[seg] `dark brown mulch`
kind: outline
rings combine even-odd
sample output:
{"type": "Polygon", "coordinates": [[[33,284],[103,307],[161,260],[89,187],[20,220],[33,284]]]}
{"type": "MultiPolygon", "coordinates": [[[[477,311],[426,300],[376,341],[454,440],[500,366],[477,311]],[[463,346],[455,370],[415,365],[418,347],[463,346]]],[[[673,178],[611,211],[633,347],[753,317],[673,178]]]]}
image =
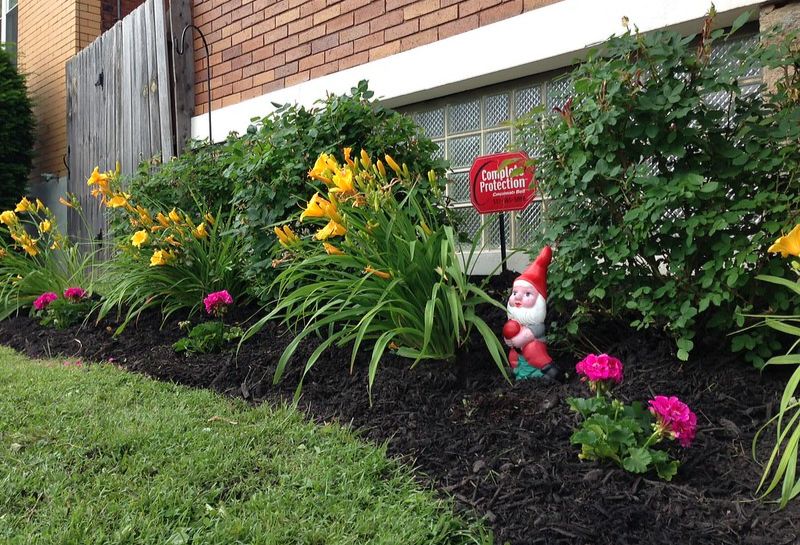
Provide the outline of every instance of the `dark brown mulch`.
{"type": "MultiPolygon", "coordinates": [[[[350,375],[348,350],[331,350],[306,377],[300,404],[313,418],[350,424],[369,440],[388,444],[389,453],[413,464],[422,478],[453,497],[461,510],[482,516],[495,531],[498,544],[727,544],[776,545],[800,543],[800,501],[782,511],[752,498],[760,473],[749,452],[754,431],[774,412],[786,375],[759,373],[718,350],[697,355],[691,364],[679,365],[668,341],[612,326],[605,328],[606,345],[598,347],[621,358],[625,365],[625,382],[617,391],[625,400],[645,400],[656,394],[677,395],[698,412],[699,432],[692,449],[674,451],[684,463],[671,483],[660,482],[652,475],[638,476],[601,464],[580,461],[569,437],[577,418],[567,409],[565,398],[585,395],[585,387],[573,379],[562,385],[531,382],[509,385],[502,378],[484,350],[471,350],[458,363],[424,362],[410,370],[408,362],[389,356],[381,363],[370,406],[362,360],[350,375]]],[[[58,331],[44,329],[27,316],[0,321],[0,341],[33,357],[54,356],[91,361],[112,361],[134,372],[258,401],[281,402],[292,398],[304,360],[295,358],[283,383],[272,386],[272,375],[279,356],[291,337],[282,327],[269,326],[243,347],[237,358],[233,353],[185,357],[174,353],[170,345],[181,336],[174,320],[164,326],[151,314],[114,339],[112,324],[58,331]]],[[[574,356],[557,354],[556,361],[565,369],[574,367],[574,356]]],[[[503,314],[492,313],[489,318],[499,330],[503,314]]]]}

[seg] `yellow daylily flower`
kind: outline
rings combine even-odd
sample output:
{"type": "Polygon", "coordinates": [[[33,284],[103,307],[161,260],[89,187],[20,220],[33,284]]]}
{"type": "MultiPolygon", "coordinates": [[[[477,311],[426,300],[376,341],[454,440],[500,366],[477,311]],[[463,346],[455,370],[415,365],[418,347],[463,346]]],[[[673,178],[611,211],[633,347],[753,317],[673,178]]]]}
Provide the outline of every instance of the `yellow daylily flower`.
{"type": "Polygon", "coordinates": [[[376,164],[379,172],[381,176],[385,178],[386,176],[386,170],[381,160],[378,160],[376,164]]]}
{"type": "Polygon", "coordinates": [[[350,167],[354,166],[354,162],[351,157],[352,149],[351,147],[345,147],[343,150],[345,163],[346,162],[350,167]]]}
{"type": "Polygon", "coordinates": [[[323,246],[325,250],[328,255],[345,255],[344,252],[335,246],[329,243],[325,242],[323,242],[323,246]]]}
{"type": "Polygon", "coordinates": [[[333,220],[340,221],[340,218],[336,204],[334,200],[329,201],[320,196],[317,191],[308,202],[307,207],[301,215],[299,220],[303,221],[307,217],[326,217],[333,220]]]}
{"type": "Polygon", "coordinates": [[[157,250],[152,254],[150,261],[150,266],[162,266],[167,264],[174,259],[174,255],[170,252],[165,250],[157,250]]]}
{"type": "Polygon", "coordinates": [[[203,219],[211,226],[215,225],[215,220],[214,216],[210,213],[206,213],[203,217],[203,219]]]}
{"type": "Polygon", "coordinates": [[[168,235],[168,236],[164,238],[164,241],[171,245],[176,247],[180,247],[181,245],[180,241],[179,241],[172,235],[168,235]]]}
{"type": "Polygon", "coordinates": [[[124,207],[128,205],[128,199],[130,198],[130,194],[123,193],[119,193],[114,195],[108,200],[106,204],[109,208],[113,208],[124,207]]]}
{"type": "Polygon", "coordinates": [[[152,217],[149,211],[144,207],[138,204],[135,209],[139,216],[139,220],[143,225],[148,226],[152,225],[153,221],[152,217]]]}
{"type": "Polygon", "coordinates": [[[62,197],[59,197],[59,203],[69,208],[74,208],[74,206],[72,202],[68,201],[62,197]]]}
{"type": "Polygon", "coordinates": [[[156,219],[160,225],[160,226],[164,228],[169,227],[170,223],[169,224],[169,220],[163,213],[159,212],[157,213],[156,219]]]}
{"type": "Polygon", "coordinates": [[[51,230],[52,226],[52,225],[51,221],[47,220],[43,220],[39,225],[39,231],[42,233],[47,233],[51,230]]]}
{"type": "Polygon", "coordinates": [[[15,225],[19,222],[18,218],[14,212],[10,210],[0,213],[0,222],[10,227],[15,225]]]}
{"type": "Polygon", "coordinates": [[[340,193],[345,195],[349,195],[355,193],[355,188],[353,184],[353,172],[349,168],[337,172],[333,177],[332,181],[335,187],[330,189],[330,193],[340,193]]]}
{"type": "Polygon", "coordinates": [[[142,246],[147,243],[150,237],[146,229],[138,231],[132,236],[131,241],[132,245],[136,247],[141,249],[142,246]]]}
{"type": "Polygon", "coordinates": [[[331,237],[338,236],[342,236],[346,233],[346,229],[344,226],[332,219],[331,219],[326,226],[321,229],[316,233],[315,238],[318,240],[325,240],[331,237]]]}
{"type": "Polygon", "coordinates": [[[369,265],[367,265],[364,270],[364,273],[368,274],[372,274],[382,279],[387,280],[391,278],[391,273],[386,272],[378,270],[374,268],[369,265]]]}
{"type": "Polygon", "coordinates": [[[179,223],[181,222],[181,218],[180,214],[176,211],[176,208],[174,208],[169,212],[168,216],[171,221],[175,223],[179,223]]]}
{"type": "Polygon", "coordinates": [[[195,238],[199,239],[203,239],[209,236],[206,226],[205,222],[201,222],[192,232],[195,238]]]}
{"type": "Polygon", "coordinates": [[[402,173],[402,169],[390,155],[386,154],[385,157],[387,164],[399,175],[403,174],[402,173]]]}
{"type": "Polygon", "coordinates": [[[35,211],[35,206],[24,196],[16,206],[15,212],[19,213],[23,213],[28,212],[32,210],[35,211]]]}
{"type": "Polygon", "coordinates": [[[797,224],[790,232],[789,234],[778,238],[773,245],[768,248],[768,252],[773,253],[780,253],[784,259],[790,255],[800,257],[800,224],[797,224]]]}
{"type": "Polygon", "coordinates": [[[108,181],[108,175],[104,173],[99,173],[99,168],[97,165],[87,181],[87,185],[91,185],[100,184],[108,181]]]}
{"type": "Polygon", "coordinates": [[[278,239],[281,246],[288,247],[300,241],[300,239],[288,225],[284,225],[283,227],[274,227],[274,232],[278,239]]]}
{"type": "Polygon", "coordinates": [[[420,223],[420,227],[423,232],[426,236],[430,236],[432,234],[432,230],[430,228],[423,219],[420,223]]]}
{"type": "Polygon", "coordinates": [[[6,250],[4,248],[0,247],[0,260],[4,258],[7,254],[6,250]]]}
{"type": "Polygon", "coordinates": [[[38,248],[35,243],[34,244],[28,245],[22,245],[22,246],[26,253],[32,257],[35,257],[39,252],[38,248]]]}
{"type": "Polygon", "coordinates": [[[369,168],[371,165],[371,160],[369,156],[366,151],[362,149],[360,153],[361,160],[361,164],[362,164],[364,168],[369,168]]]}
{"type": "Polygon", "coordinates": [[[50,211],[47,208],[41,200],[37,198],[36,201],[36,211],[39,212],[43,211],[48,212],[50,211]]]}
{"type": "Polygon", "coordinates": [[[338,165],[334,158],[323,152],[317,159],[313,168],[308,173],[309,177],[319,180],[327,184],[331,184],[331,173],[335,171],[338,167],[338,165]]]}

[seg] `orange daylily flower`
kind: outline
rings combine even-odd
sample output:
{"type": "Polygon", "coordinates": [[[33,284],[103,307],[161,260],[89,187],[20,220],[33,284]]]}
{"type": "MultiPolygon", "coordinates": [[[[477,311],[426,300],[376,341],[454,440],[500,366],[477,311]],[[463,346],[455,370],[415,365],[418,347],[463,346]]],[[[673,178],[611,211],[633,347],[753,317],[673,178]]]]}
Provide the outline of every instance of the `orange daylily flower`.
{"type": "Polygon", "coordinates": [[[373,274],[378,277],[382,279],[387,280],[391,278],[391,273],[386,272],[378,270],[369,265],[367,265],[363,271],[367,274],[373,274]]]}
{"type": "Polygon", "coordinates": [[[780,253],[784,259],[790,255],[800,257],[800,224],[798,224],[786,235],[778,238],[773,245],[768,248],[768,252],[773,253],[780,253]]]}

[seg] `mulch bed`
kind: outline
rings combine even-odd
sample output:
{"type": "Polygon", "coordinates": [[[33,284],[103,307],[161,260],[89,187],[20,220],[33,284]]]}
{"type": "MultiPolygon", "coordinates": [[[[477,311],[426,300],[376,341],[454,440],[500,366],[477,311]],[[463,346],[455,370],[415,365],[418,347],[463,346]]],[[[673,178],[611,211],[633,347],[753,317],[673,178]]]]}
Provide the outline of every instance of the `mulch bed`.
{"type": "MultiPolygon", "coordinates": [[[[604,464],[578,461],[578,448],[568,442],[577,417],[568,410],[565,398],[586,395],[586,387],[573,378],[561,385],[532,381],[508,385],[484,350],[471,350],[456,363],[424,362],[411,369],[408,361],[389,356],[381,363],[370,406],[364,360],[349,374],[349,351],[334,349],[321,359],[305,380],[300,406],[318,421],[337,420],[356,429],[367,439],[388,445],[389,453],[413,465],[421,479],[455,498],[457,506],[469,516],[482,516],[495,531],[497,544],[753,544],[775,545],[800,543],[800,501],[779,512],[774,505],[753,500],[761,470],[749,454],[752,436],[775,410],[787,375],[779,372],[760,373],[719,350],[698,351],[690,364],[679,365],[668,340],[607,324],[602,331],[605,341],[599,348],[620,358],[625,365],[625,381],[617,390],[624,400],[645,400],[657,394],[677,395],[698,413],[698,436],[690,450],[674,449],[683,463],[672,483],[661,482],[653,475],[637,476],[604,464]]],[[[190,356],[175,354],[170,345],[182,335],[173,319],[162,326],[159,316],[148,315],[115,339],[112,323],[60,331],[45,329],[26,316],[0,321],[0,342],[33,357],[59,357],[89,361],[112,361],[126,369],[191,386],[209,388],[256,402],[291,402],[304,362],[301,354],[291,362],[286,378],[277,386],[271,385],[275,364],[292,335],[277,325],[269,326],[243,347],[237,358],[233,353],[190,356]]],[[[575,355],[554,354],[562,369],[574,368],[575,355]]],[[[486,317],[498,332],[504,320],[503,314],[491,310],[486,317]]],[[[301,348],[307,356],[314,346],[301,348]]]]}

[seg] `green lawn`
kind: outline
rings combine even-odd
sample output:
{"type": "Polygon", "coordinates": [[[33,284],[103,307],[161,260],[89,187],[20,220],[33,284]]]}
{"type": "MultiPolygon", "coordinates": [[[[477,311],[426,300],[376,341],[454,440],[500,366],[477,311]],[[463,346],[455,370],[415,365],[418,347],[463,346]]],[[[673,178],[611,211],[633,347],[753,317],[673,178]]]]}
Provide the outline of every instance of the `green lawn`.
{"type": "Polygon", "coordinates": [[[490,543],[487,530],[466,524],[453,515],[451,506],[415,484],[407,471],[386,458],[384,450],[363,443],[337,425],[316,426],[291,409],[257,408],[203,391],[153,381],[106,366],[86,368],[65,367],[61,361],[32,361],[0,346],[0,544],[195,544],[389,544],[490,543]]]}

